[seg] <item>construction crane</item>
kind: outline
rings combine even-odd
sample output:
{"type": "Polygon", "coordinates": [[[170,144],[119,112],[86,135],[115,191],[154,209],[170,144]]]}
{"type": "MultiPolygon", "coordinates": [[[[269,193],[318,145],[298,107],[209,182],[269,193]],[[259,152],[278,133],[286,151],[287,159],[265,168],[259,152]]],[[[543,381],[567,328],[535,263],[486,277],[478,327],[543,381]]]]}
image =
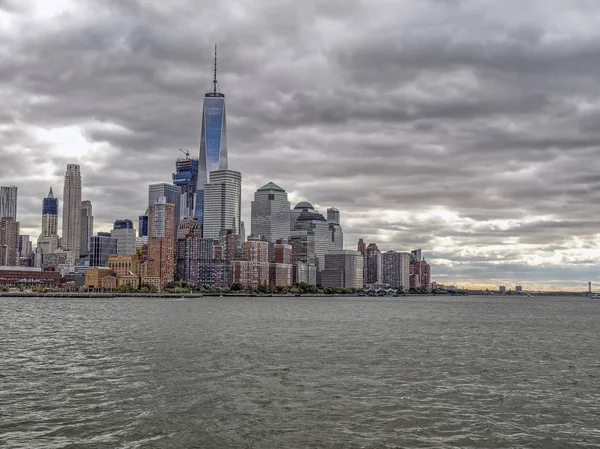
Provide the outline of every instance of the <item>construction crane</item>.
{"type": "Polygon", "coordinates": [[[190,155],[189,151],[185,151],[181,149],[178,150],[183,153],[185,156],[187,161],[188,160],[190,159],[190,155]]]}

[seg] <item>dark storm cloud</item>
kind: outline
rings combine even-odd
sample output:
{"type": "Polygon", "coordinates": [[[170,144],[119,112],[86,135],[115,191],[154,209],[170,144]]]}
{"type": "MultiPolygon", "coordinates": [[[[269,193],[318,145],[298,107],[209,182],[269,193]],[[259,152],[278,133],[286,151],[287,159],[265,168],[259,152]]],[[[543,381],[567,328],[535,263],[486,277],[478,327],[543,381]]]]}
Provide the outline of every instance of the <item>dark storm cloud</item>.
{"type": "Polygon", "coordinates": [[[379,242],[381,249],[423,247],[436,265],[432,270],[446,280],[506,280],[516,272],[536,281],[577,278],[577,269],[600,255],[596,222],[600,214],[600,131],[600,95],[597,87],[600,70],[600,35],[594,19],[600,11],[596,2],[551,0],[546,2],[486,1],[477,2],[425,1],[256,1],[196,3],[191,0],[159,1],[45,2],[0,0],[0,93],[4,106],[0,112],[0,182],[20,184],[19,214],[25,229],[34,234],[39,227],[39,202],[51,184],[60,193],[66,163],[81,163],[85,198],[92,200],[98,228],[106,229],[116,217],[134,218],[146,209],[147,183],[168,182],[180,147],[197,155],[203,93],[211,86],[213,42],[218,41],[220,54],[219,85],[227,97],[230,167],[244,172],[244,214],[249,232],[249,204],[254,190],[272,179],[291,193],[292,200],[309,200],[322,209],[333,204],[342,210],[347,245],[353,248],[358,237],[379,242]],[[551,268],[563,264],[572,268],[554,273],[551,268]],[[540,254],[553,254],[548,266],[540,254]],[[494,265],[500,260],[514,265],[494,265]]]}

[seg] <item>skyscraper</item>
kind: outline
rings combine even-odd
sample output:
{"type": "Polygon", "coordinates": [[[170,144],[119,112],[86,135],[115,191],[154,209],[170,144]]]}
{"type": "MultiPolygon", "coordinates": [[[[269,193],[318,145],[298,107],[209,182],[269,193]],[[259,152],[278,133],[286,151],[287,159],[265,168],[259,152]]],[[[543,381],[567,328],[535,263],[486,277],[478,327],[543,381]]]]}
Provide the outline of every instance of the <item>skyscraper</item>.
{"type": "Polygon", "coordinates": [[[378,247],[375,243],[370,243],[367,247],[365,257],[366,270],[366,275],[365,284],[380,284],[382,281],[382,255],[378,247]]]}
{"type": "Polygon", "coordinates": [[[144,215],[140,215],[139,217],[138,224],[138,233],[139,237],[143,237],[148,236],[148,209],[147,209],[144,215]]]}
{"type": "MultiPolygon", "coordinates": [[[[316,265],[316,271],[317,275],[316,280],[317,285],[320,285],[320,272],[324,269],[325,261],[325,255],[331,248],[331,238],[329,232],[329,227],[325,218],[319,213],[310,208],[304,207],[295,222],[294,229],[290,233],[290,242],[294,247],[294,240],[307,238],[307,253],[309,256],[305,263],[316,265]],[[310,258],[314,254],[314,258],[310,258]],[[313,250],[315,252],[310,254],[313,250]]],[[[295,209],[296,209],[304,203],[299,203],[295,209]]]]}
{"type": "Polygon", "coordinates": [[[80,166],[76,164],[68,164],[65,176],[63,195],[63,222],[62,245],[63,249],[72,251],[77,259],[80,254],[81,214],[82,179],[81,179],[80,166]]]}
{"type": "Polygon", "coordinates": [[[90,237],[90,267],[101,267],[106,266],[109,256],[117,254],[117,240],[110,235],[110,233],[98,232],[99,233],[95,236],[90,237]]]}
{"type": "Polygon", "coordinates": [[[331,250],[343,250],[343,233],[340,221],[340,212],[336,207],[332,207],[327,210],[327,219],[329,227],[329,231],[331,236],[331,250]]]}
{"type": "Polygon", "coordinates": [[[209,175],[212,171],[228,169],[226,130],[226,122],[225,95],[219,91],[217,79],[217,48],[215,44],[214,73],[211,89],[204,97],[201,133],[199,163],[198,188],[196,203],[196,217],[202,225],[203,223],[204,185],[210,180],[209,175]]]}
{"type": "Polygon", "coordinates": [[[41,236],[58,236],[58,214],[59,200],[55,198],[51,186],[47,197],[42,200],[42,229],[41,236]]]}
{"type": "Polygon", "coordinates": [[[80,247],[80,251],[81,255],[89,255],[90,245],[90,239],[93,235],[93,219],[92,204],[89,200],[85,200],[81,202],[81,216],[80,247]]]}
{"type": "Polygon", "coordinates": [[[54,197],[52,188],[50,188],[48,196],[42,200],[42,226],[41,233],[37,241],[36,256],[36,266],[41,267],[43,260],[43,256],[51,254],[58,248],[59,241],[58,232],[58,216],[59,200],[54,197]]]}
{"type": "Polygon", "coordinates": [[[173,231],[173,243],[175,242],[176,236],[176,232],[179,222],[181,198],[181,189],[179,186],[166,183],[149,184],[149,192],[148,205],[150,206],[156,203],[159,198],[164,198],[167,203],[174,205],[174,219],[175,221],[173,231]]]}
{"type": "Polygon", "coordinates": [[[219,232],[223,229],[231,229],[239,236],[240,228],[241,202],[241,173],[231,170],[217,170],[210,173],[210,182],[204,185],[204,212],[203,237],[208,238],[218,238],[219,232]]]}
{"type": "Polygon", "coordinates": [[[408,253],[403,253],[391,250],[382,254],[382,282],[389,285],[392,288],[401,288],[404,290],[408,290],[410,285],[410,263],[411,255],[408,253]]]}
{"type": "Polygon", "coordinates": [[[18,188],[15,186],[0,186],[0,218],[4,218],[4,217],[16,219],[17,211],[17,194],[18,188]]]}
{"type": "Polygon", "coordinates": [[[116,254],[121,255],[131,255],[136,253],[135,243],[136,245],[136,231],[133,227],[133,222],[128,219],[119,219],[114,221],[113,229],[110,235],[117,240],[117,249],[116,254]]]}
{"type": "Polygon", "coordinates": [[[185,218],[192,218],[196,217],[195,209],[196,205],[196,199],[198,187],[198,175],[199,163],[198,159],[189,158],[189,152],[186,152],[186,158],[177,158],[176,165],[176,172],[172,174],[173,184],[179,186],[180,190],[180,207],[178,220],[185,218]]]}
{"type": "Polygon", "coordinates": [[[279,239],[283,239],[287,241],[290,231],[290,204],[285,190],[270,181],[269,183],[255,191],[254,200],[251,204],[251,234],[255,236],[263,236],[267,241],[274,242],[279,239]]]}

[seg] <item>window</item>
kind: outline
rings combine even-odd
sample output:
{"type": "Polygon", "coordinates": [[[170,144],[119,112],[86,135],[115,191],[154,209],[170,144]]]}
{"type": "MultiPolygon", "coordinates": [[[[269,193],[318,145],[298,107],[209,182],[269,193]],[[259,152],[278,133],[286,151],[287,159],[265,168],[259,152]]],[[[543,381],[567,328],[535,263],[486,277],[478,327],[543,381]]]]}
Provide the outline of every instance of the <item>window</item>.
{"type": "Polygon", "coordinates": [[[275,195],[273,194],[268,194],[268,200],[275,200],[275,195]]]}

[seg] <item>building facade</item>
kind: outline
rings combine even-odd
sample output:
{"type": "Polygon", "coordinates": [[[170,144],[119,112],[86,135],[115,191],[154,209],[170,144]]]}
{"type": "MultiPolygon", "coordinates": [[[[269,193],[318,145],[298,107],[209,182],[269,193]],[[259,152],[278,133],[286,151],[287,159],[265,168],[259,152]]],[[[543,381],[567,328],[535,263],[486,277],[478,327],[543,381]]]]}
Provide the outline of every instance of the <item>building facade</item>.
{"type": "Polygon", "coordinates": [[[148,210],[146,210],[145,214],[138,217],[138,236],[141,237],[147,237],[148,235],[148,210]]]}
{"type": "Polygon", "coordinates": [[[0,266],[17,266],[20,225],[13,217],[2,217],[0,220],[0,266]]]}
{"type": "Polygon", "coordinates": [[[198,187],[199,159],[190,158],[187,152],[186,157],[176,159],[176,172],[172,174],[173,184],[180,188],[180,207],[178,221],[187,218],[195,218],[196,201],[198,187]]]}
{"type": "Polygon", "coordinates": [[[81,212],[82,182],[80,166],[76,164],[68,164],[64,180],[63,201],[63,223],[62,221],[63,230],[61,242],[61,246],[65,249],[74,252],[79,258],[81,239],[81,212]]]}
{"type": "Polygon", "coordinates": [[[90,243],[90,237],[93,236],[93,217],[92,204],[90,200],[85,200],[81,202],[81,216],[80,247],[80,252],[83,257],[89,255],[90,243]]]}
{"type": "MultiPolygon", "coordinates": [[[[173,231],[173,242],[175,242],[176,236],[176,231],[179,223],[180,211],[181,190],[179,186],[166,183],[149,184],[149,206],[156,203],[161,198],[165,199],[166,203],[174,205],[174,219],[175,219],[173,231]]],[[[149,234],[150,236],[150,229],[149,234]]]]}
{"type": "Polygon", "coordinates": [[[133,227],[133,222],[128,219],[119,219],[114,222],[112,231],[111,232],[111,236],[117,240],[117,254],[122,255],[130,255],[136,253],[136,231],[133,227]]]}
{"type": "Polygon", "coordinates": [[[43,255],[52,253],[59,247],[58,226],[58,218],[59,200],[55,198],[51,187],[47,197],[42,200],[42,224],[41,233],[37,240],[36,257],[36,266],[41,267],[43,255]]]}
{"type": "Polygon", "coordinates": [[[90,238],[90,267],[105,267],[109,257],[113,255],[117,254],[117,240],[109,234],[105,233],[98,233],[97,235],[90,238]]]}
{"type": "Polygon", "coordinates": [[[231,170],[218,170],[210,172],[210,182],[204,185],[203,237],[208,238],[218,238],[219,232],[223,229],[233,229],[234,233],[239,235],[240,229],[241,201],[241,173],[231,170]]]}
{"type": "Polygon", "coordinates": [[[392,288],[404,290],[408,290],[410,286],[410,265],[411,255],[408,253],[399,252],[391,250],[382,254],[382,283],[388,285],[392,288]]]}
{"type": "Polygon", "coordinates": [[[322,287],[339,287],[355,289],[361,289],[363,286],[363,256],[359,251],[347,250],[336,250],[328,252],[325,256],[325,268],[322,274],[322,287]]]}
{"type": "Polygon", "coordinates": [[[366,267],[365,271],[366,277],[365,283],[368,285],[377,284],[382,284],[382,255],[376,243],[370,243],[367,247],[365,253],[365,261],[366,267]]]}
{"type": "Polygon", "coordinates": [[[175,257],[175,205],[167,202],[167,198],[157,198],[155,203],[150,205],[149,210],[149,231],[148,254],[148,267],[147,278],[158,279],[159,288],[163,290],[167,283],[174,279],[175,257]]]}
{"type": "Polygon", "coordinates": [[[17,198],[18,188],[12,184],[11,186],[0,186],[0,218],[13,218],[15,221],[17,218],[17,198]]]}
{"type": "Polygon", "coordinates": [[[271,181],[257,190],[254,195],[254,199],[251,203],[251,234],[255,236],[260,236],[265,237],[267,241],[274,242],[278,239],[288,240],[290,229],[290,204],[285,190],[273,183],[271,181]]]}

